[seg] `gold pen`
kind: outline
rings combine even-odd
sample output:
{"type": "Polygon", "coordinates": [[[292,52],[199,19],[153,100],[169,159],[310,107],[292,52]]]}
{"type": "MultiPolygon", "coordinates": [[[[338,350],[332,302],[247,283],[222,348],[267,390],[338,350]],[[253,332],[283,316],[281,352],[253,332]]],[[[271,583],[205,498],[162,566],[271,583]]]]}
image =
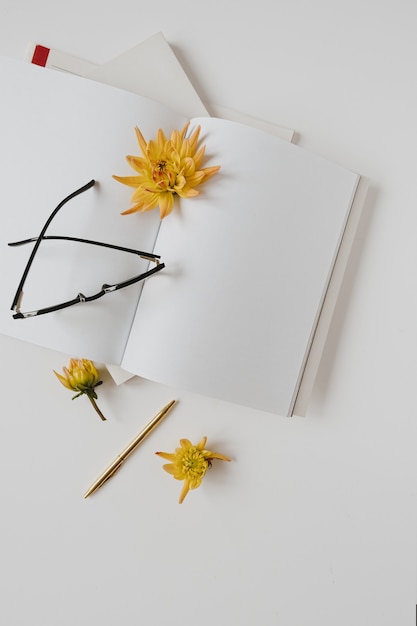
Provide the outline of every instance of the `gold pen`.
{"type": "Polygon", "coordinates": [[[92,494],[102,486],[122,465],[128,457],[137,447],[152,431],[162,420],[168,413],[176,401],[172,400],[153,418],[137,436],[113,462],[99,477],[92,485],[85,494],[83,498],[86,498],[92,494]]]}

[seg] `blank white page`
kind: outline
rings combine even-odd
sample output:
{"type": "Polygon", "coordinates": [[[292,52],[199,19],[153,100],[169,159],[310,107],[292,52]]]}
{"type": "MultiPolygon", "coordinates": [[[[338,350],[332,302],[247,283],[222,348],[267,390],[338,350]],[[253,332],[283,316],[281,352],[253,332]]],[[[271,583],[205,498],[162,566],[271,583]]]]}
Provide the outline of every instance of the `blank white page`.
{"type": "MultiPolygon", "coordinates": [[[[83,237],[151,252],[159,226],[159,217],[155,212],[144,215],[140,221],[119,214],[130,205],[131,190],[112,179],[112,174],[129,175],[133,172],[125,161],[125,155],[139,153],[134,128],[137,124],[149,138],[160,125],[169,131],[184,124],[185,118],[146,98],[75,76],[8,59],[0,59],[0,76],[4,91],[0,103],[0,120],[1,138],[0,165],[3,177],[0,191],[1,211],[0,256],[3,278],[0,300],[0,332],[76,356],[112,363],[120,362],[139,297],[140,285],[129,287],[85,305],[80,304],[58,312],[23,320],[12,320],[11,302],[34,244],[12,249],[6,243],[38,235],[51,212],[62,199],[94,177],[98,185],[63,206],[46,234],[83,237]]],[[[136,256],[73,243],[45,242],[41,244],[25,285],[22,310],[29,311],[74,298],[80,292],[90,296],[99,291],[102,285],[129,279],[147,268],[147,263],[136,256]]]]}
{"type": "Polygon", "coordinates": [[[207,165],[221,165],[221,171],[200,187],[200,197],[180,202],[174,212],[162,222],[155,250],[162,255],[168,267],[157,281],[148,281],[144,288],[122,365],[129,371],[159,382],[217,398],[285,415],[290,413],[312,336],[359,177],[355,174],[274,136],[252,128],[228,121],[204,118],[194,121],[202,126],[201,141],[206,144],[207,165]]]}

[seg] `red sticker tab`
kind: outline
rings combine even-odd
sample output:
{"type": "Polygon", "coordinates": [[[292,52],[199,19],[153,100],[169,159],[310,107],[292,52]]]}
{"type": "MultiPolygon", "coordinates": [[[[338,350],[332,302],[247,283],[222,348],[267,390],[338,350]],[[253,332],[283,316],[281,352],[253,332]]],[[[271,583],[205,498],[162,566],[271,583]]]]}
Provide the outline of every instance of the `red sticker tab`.
{"type": "Polygon", "coordinates": [[[45,67],[46,65],[50,49],[40,45],[36,45],[32,59],[32,63],[41,66],[45,67]]]}

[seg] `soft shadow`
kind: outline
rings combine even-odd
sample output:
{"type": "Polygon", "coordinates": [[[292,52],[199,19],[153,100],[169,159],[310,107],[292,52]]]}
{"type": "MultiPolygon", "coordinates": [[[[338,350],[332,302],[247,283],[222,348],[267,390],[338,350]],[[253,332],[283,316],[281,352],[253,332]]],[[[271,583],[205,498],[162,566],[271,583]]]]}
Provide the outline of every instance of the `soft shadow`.
{"type": "Polygon", "coordinates": [[[198,71],[195,71],[189,63],[187,58],[177,46],[170,44],[170,46],[186,74],[204,105],[208,110],[208,106],[207,104],[208,98],[204,91],[203,86],[198,78],[198,71]]]}
{"type": "Polygon", "coordinates": [[[299,142],[300,138],[300,133],[296,131],[294,131],[293,137],[291,143],[295,144],[296,146],[299,142]]]}
{"type": "Polygon", "coordinates": [[[335,360],[350,304],[354,287],[361,266],[361,262],[367,241],[367,236],[370,230],[378,196],[378,189],[370,186],[368,190],[364,205],[341,286],[323,352],[313,390],[312,399],[319,415],[320,413],[320,406],[324,403],[332,375],[335,360]]]}

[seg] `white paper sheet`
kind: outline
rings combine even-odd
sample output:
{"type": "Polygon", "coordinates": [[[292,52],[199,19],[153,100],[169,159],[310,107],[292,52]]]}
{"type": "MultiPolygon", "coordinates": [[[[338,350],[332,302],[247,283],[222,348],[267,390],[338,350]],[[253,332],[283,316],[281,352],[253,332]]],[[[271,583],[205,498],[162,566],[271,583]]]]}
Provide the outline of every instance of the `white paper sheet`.
{"type": "MultiPolygon", "coordinates": [[[[0,164],[3,175],[1,202],[0,262],[5,271],[1,294],[0,332],[41,345],[102,362],[119,363],[136,306],[140,287],[133,286],[84,306],[80,304],[57,314],[15,321],[9,308],[31,250],[31,245],[9,248],[6,243],[38,235],[51,212],[63,198],[93,178],[97,180],[97,186],[63,206],[46,234],[85,237],[151,252],[159,226],[159,217],[154,211],[134,221],[119,214],[129,206],[130,190],[112,179],[113,174],[129,174],[124,155],[138,152],[134,128],[139,123],[145,135],[153,136],[157,127],[175,128],[186,120],[158,104],[130,93],[78,77],[3,58],[0,62],[0,76],[6,88],[0,104],[2,146],[0,164]]],[[[136,256],[70,243],[42,242],[25,285],[22,310],[30,310],[55,304],[74,297],[80,292],[90,295],[96,293],[104,283],[130,278],[146,267],[146,263],[138,264],[136,256]]]]}
{"type": "Polygon", "coordinates": [[[128,370],[166,384],[261,409],[286,415],[290,413],[343,230],[358,182],[358,176],[276,137],[236,123],[208,118],[194,120],[202,125],[202,137],[207,143],[208,165],[222,164],[220,172],[206,184],[200,197],[181,203],[181,208],[164,220],[157,240],[157,249],[167,260],[167,270],[158,281],[149,281],[145,286],[123,364],[128,370]]]}

